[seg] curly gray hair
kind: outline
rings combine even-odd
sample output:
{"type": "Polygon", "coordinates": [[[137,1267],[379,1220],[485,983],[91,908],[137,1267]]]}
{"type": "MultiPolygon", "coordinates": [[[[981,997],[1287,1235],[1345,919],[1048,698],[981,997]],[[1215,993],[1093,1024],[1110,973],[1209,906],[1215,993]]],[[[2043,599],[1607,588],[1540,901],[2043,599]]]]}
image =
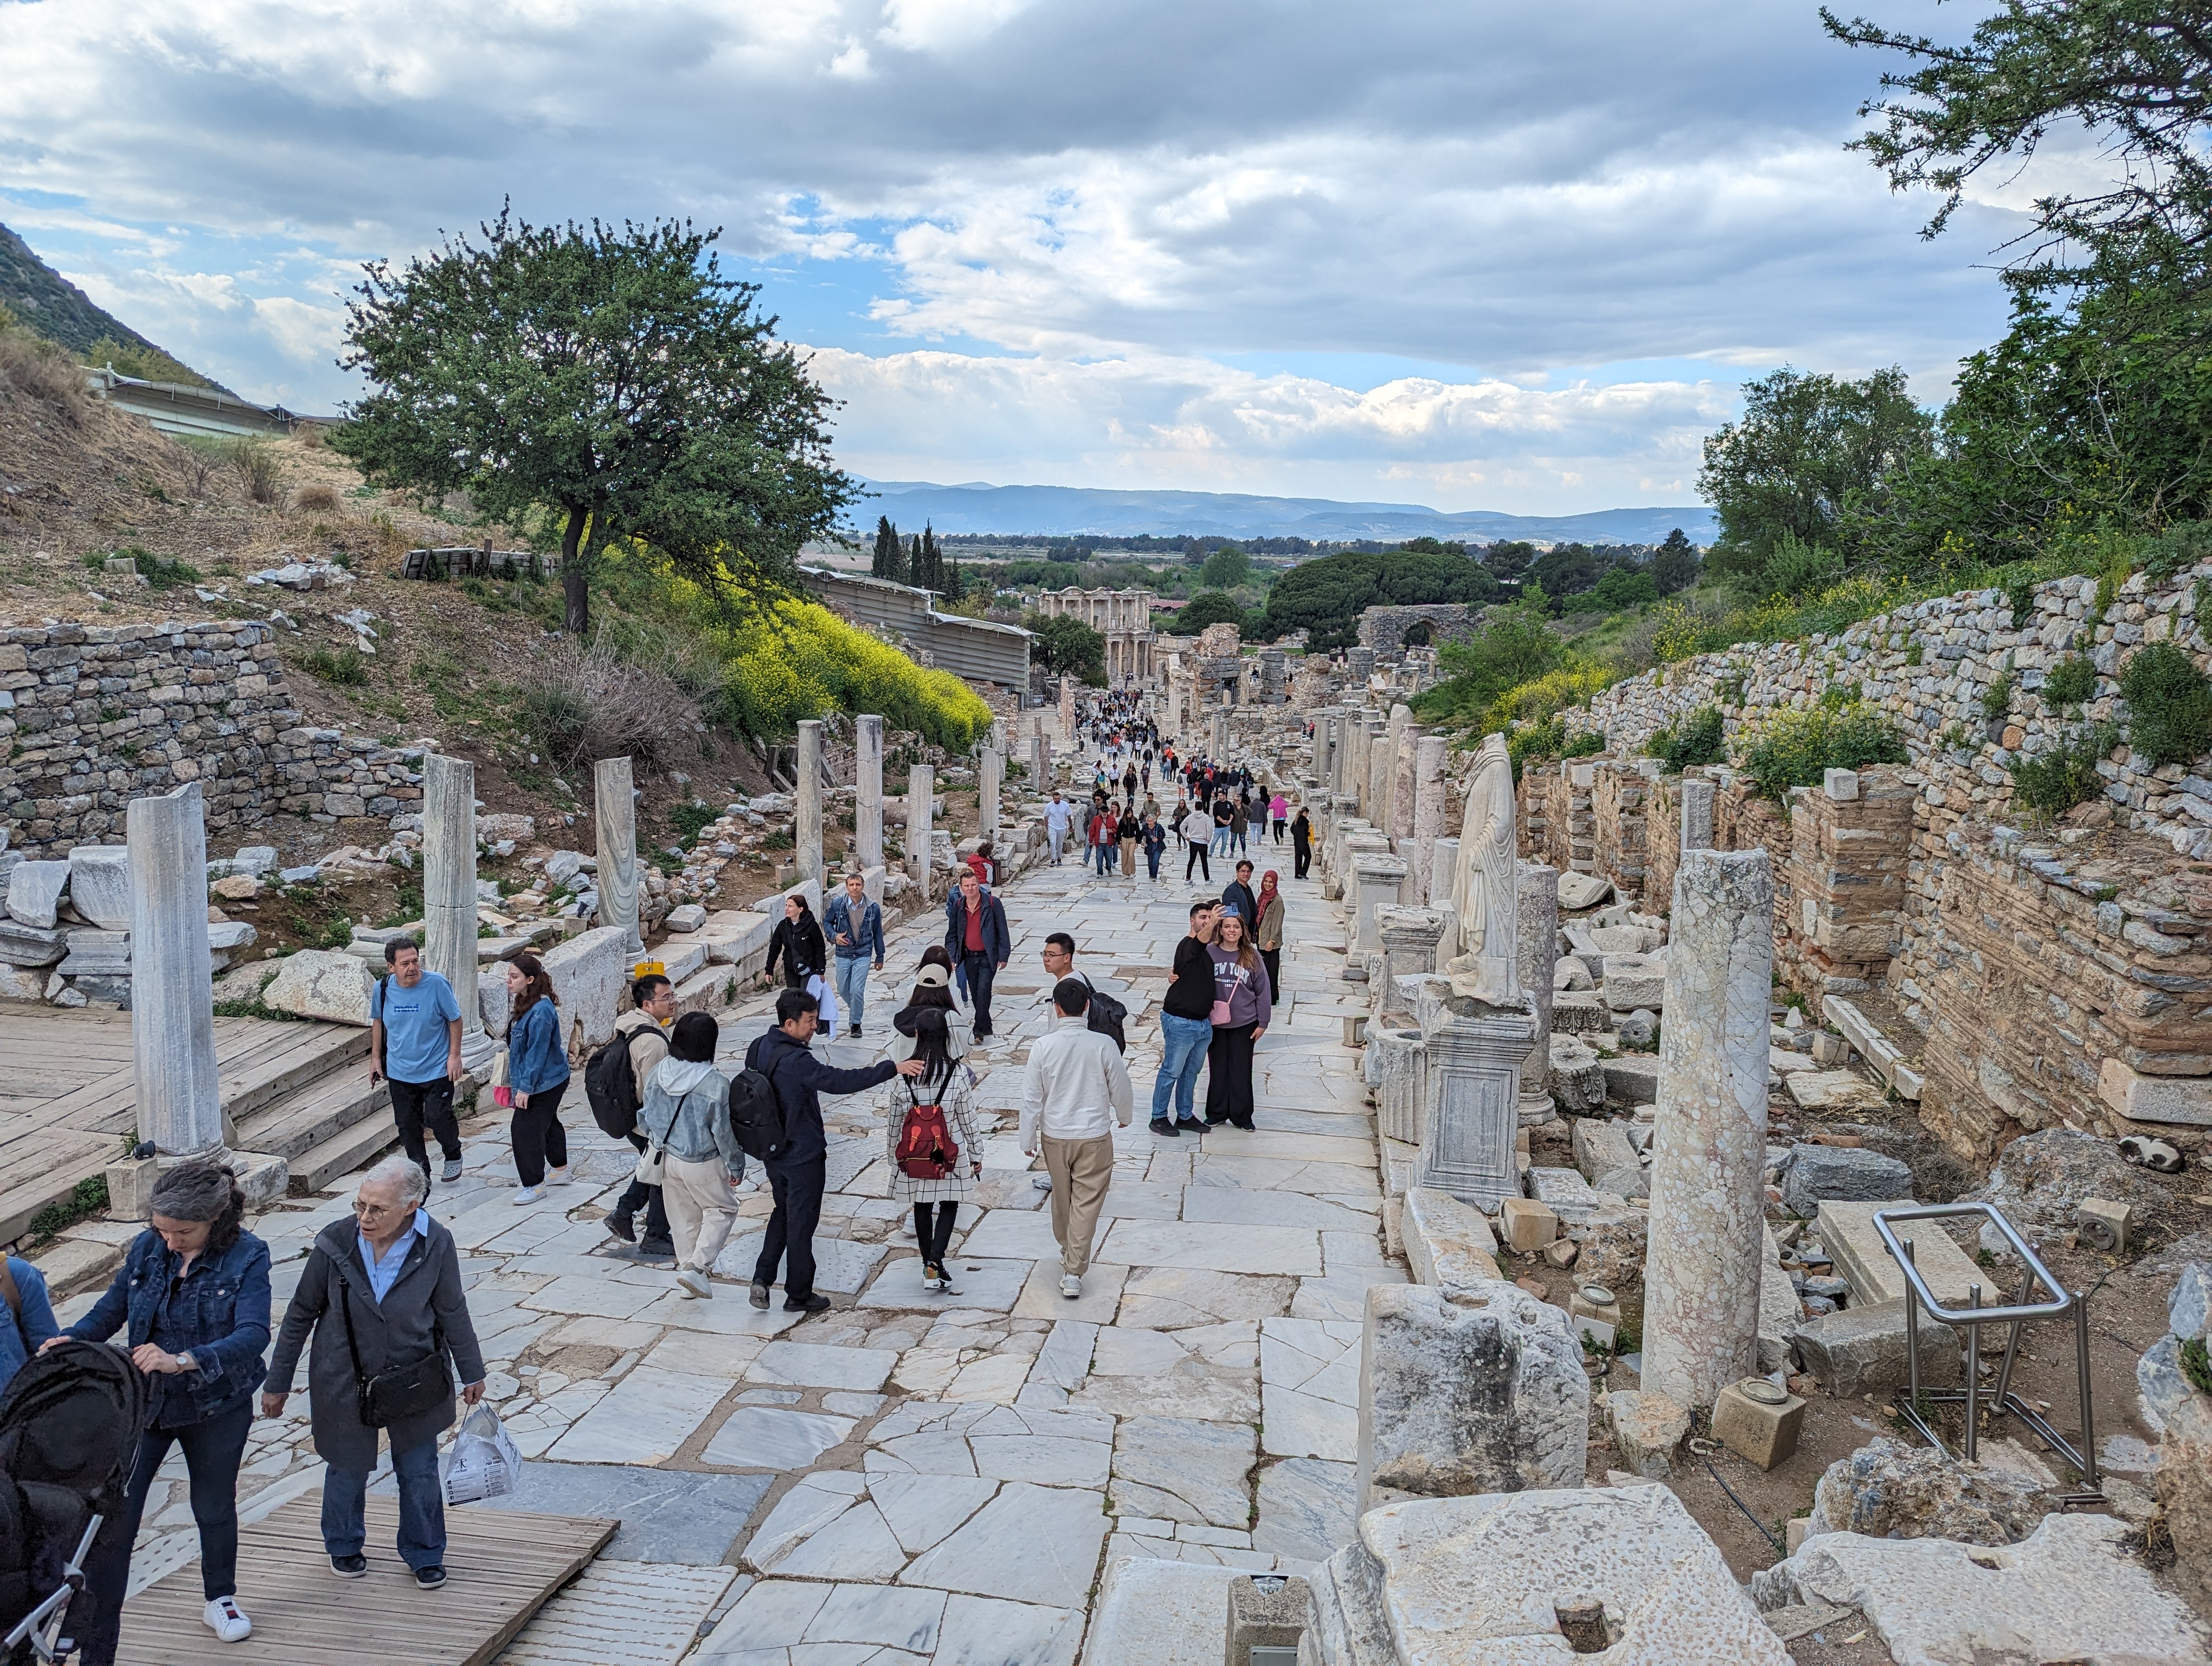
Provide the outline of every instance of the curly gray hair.
{"type": "Polygon", "coordinates": [[[363,1176],[360,1185],[396,1186],[401,1207],[417,1207],[426,1201],[429,1188],[428,1173],[404,1153],[394,1153],[380,1160],[363,1176]]]}

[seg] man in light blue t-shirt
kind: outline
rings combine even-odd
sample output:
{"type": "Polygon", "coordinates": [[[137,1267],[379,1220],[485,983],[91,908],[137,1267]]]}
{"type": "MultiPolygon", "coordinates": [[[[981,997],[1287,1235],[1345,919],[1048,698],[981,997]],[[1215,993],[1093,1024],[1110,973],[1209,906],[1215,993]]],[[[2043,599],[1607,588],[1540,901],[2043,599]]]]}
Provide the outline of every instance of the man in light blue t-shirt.
{"type": "Polygon", "coordinates": [[[398,1134],[407,1155],[429,1174],[424,1128],[437,1134],[444,1159],[441,1179],[453,1183],[462,1177],[462,1152],[453,1102],[454,1085],[461,1075],[461,1012],[453,990],[445,976],[424,970],[416,945],[403,939],[385,945],[388,975],[376,984],[369,1006],[372,1021],[371,1080],[387,1081],[398,1134]]]}

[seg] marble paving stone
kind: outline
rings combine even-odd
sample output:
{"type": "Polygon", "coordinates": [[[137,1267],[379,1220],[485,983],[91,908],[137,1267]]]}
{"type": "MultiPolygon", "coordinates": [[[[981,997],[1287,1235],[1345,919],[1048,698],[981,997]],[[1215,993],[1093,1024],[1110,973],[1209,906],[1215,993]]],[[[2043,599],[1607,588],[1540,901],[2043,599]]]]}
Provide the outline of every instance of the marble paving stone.
{"type": "Polygon", "coordinates": [[[1135,1417],[1121,1421],[1116,1432],[1109,1505],[1117,1513],[1242,1529],[1249,1523],[1250,1499],[1248,1476],[1257,1457],[1256,1437],[1251,1427],[1170,1417],[1135,1417]]]}
{"type": "Polygon", "coordinates": [[[1102,1219],[1128,1219],[1173,1220],[1182,1217],[1182,1197],[1180,1187],[1133,1182],[1124,1183],[1118,1173],[1101,1207],[1102,1219]]]}
{"type": "Polygon", "coordinates": [[[1048,1215],[1036,1212],[994,1212],[985,1215],[965,1235],[959,1251],[963,1257],[1024,1260],[1055,1259],[1060,1252],[1048,1215]]]}
{"type": "Polygon", "coordinates": [[[1297,1281],[1288,1277],[1243,1274],[1188,1268],[1146,1268],[1133,1271],[1125,1286],[1119,1326],[1165,1329],[1207,1325],[1218,1321],[1255,1320],[1286,1314],[1297,1292],[1297,1281]]]}
{"type": "Polygon", "coordinates": [[[1032,1385],[1044,1384],[1065,1390],[1078,1387],[1090,1371],[1096,1341],[1102,1333],[1099,1324],[1065,1317],[1055,1322],[1045,1344],[1032,1365],[1028,1379],[1032,1385]]]}
{"type": "Polygon", "coordinates": [[[948,1267],[957,1294],[933,1293],[922,1291],[918,1259],[909,1256],[889,1260],[858,1303],[861,1308],[939,1311],[952,1309],[981,1309],[1003,1314],[1012,1309],[1033,1267],[1028,1261],[971,1261],[963,1255],[951,1257],[948,1267]]]}
{"type": "Polygon", "coordinates": [[[710,1566],[721,1563],[775,1478],[766,1474],[713,1474],[620,1465],[526,1462],[517,1492],[465,1506],[616,1518],[622,1523],[603,1555],[613,1560],[710,1566]]]}
{"type": "Polygon", "coordinates": [[[1192,1356],[1171,1332],[1115,1328],[1100,1331],[1092,1355],[1091,1373],[1097,1376],[1152,1376],[1172,1371],[1188,1363],[1192,1356]]]}
{"type": "Polygon", "coordinates": [[[1014,1316],[1051,1321],[1074,1319],[1108,1326],[1113,1322],[1128,1268],[1095,1261],[1083,1278],[1083,1294],[1072,1300],[1062,1295],[1058,1284],[1062,1272],[1057,1260],[1038,1261],[1012,1310],[1014,1316]]]}
{"type": "Polygon", "coordinates": [[[867,1477],[851,1471],[828,1471],[802,1476],[751,1535],[745,1547],[744,1563],[763,1572],[771,1572],[794,1547],[841,1515],[867,1491],[867,1477]]]}
{"type": "Polygon", "coordinates": [[[1282,1460],[1261,1472],[1258,1487],[1258,1520],[1252,1531],[1253,1547],[1283,1557],[1311,1562],[1322,1562],[1352,1541],[1357,1529],[1356,1464],[1298,1457],[1282,1460]]]}
{"type": "Polygon", "coordinates": [[[799,1341],[780,1340],[768,1343],[746,1370],[746,1379],[755,1383],[793,1384],[804,1387],[866,1391],[880,1388],[898,1359],[896,1352],[877,1349],[818,1346],[799,1341]]]}
{"type": "MultiPolygon", "coordinates": [[[[768,1338],[755,1335],[709,1334],[695,1331],[672,1330],[663,1334],[644,1354],[645,1367],[680,1371],[696,1376],[722,1377],[737,1382],[767,1344],[768,1338]]],[[[625,1329],[644,1329],[647,1327],[629,1326],[625,1329]]],[[[625,1351],[637,1345],[634,1342],[625,1345],[625,1351]]]]}
{"type": "Polygon", "coordinates": [[[1105,1554],[1109,1564],[1129,1557],[1260,1572],[1273,1572],[1276,1560],[1271,1553],[1255,1551],[1248,1547],[1223,1546],[1199,1541],[1162,1540],[1118,1532],[1109,1535],[1105,1554]]]}
{"type": "Polygon", "coordinates": [[[722,1619],[694,1658],[754,1664],[756,1659],[800,1659],[813,1666],[869,1666],[884,1657],[860,1645],[898,1649],[915,1658],[927,1658],[939,1639],[945,1601],[942,1593],[860,1584],[832,1584],[773,1579],[757,1582],[722,1619]]]}
{"type": "Polygon", "coordinates": [[[1308,1134],[1336,1138],[1372,1140],[1374,1132],[1370,1117],[1334,1109],[1311,1110],[1295,1108],[1285,1103],[1303,1097],[1294,1092],[1269,1096],[1269,1102],[1256,1108],[1254,1120],[1259,1132],[1308,1134]]]}
{"type": "Polygon", "coordinates": [[[636,1315],[641,1322],[724,1335],[740,1335],[769,1338],[790,1329],[805,1316],[784,1310],[779,1299],[765,1310],[750,1308],[741,1290],[717,1285],[718,1296],[704,1300],[687,1298],[671,1289],[636,1315]]]}
{"type": "Polygon", "coordinates": [[[850,1505],[832,1520],[813,1529],[781,1554],[774,1571],[786,1577],[888,1582],[905,1564],[908,1558],[873,1503],[864,1499],[850,1505]]]}
{"type": "Polygon", "coordinates": [[[1290,1226],[1231,1225],[1199,1222],[1115,1222],[1107,1233],[1100,1258],[1133,1267],[1171,1266],[1248,1274],[1317,1275],[1322,1271],[1317,1233],[1290,1226]]]}
{"type": "Polygon", "coordinates": [[[1070,1406],[1085,1408],[1121,1418],[1148,1416],[1180,1416],[1213,1421],[1249,1424],[1258,1420],[1261,1414],[1260,1384],[1254,1373],[1214,1371],[1193,1359],[1188,1359],[1173,1371],[1164,1375],[1093,1376],[1070,1396],[1070,1406]]]}
{"type": "Polygon", "coordinates": [[[1193,1185],[1184,1194],[1182,1216],[1186,1221],[1308,1228],[1328,1231],[1373,1231],[1374,1218],[1305,1194],[1252,1190],[1193,1185]]]}
{"type": "Polygon", "coordinates": [[[520,1306],[562,1316],[587,1315],[616,1319],[635,1318],[660,1297],[668,1286],[653,1287],[614,1281],[607,1278],[557,1277],[541,1289],[522,1298],[520,1306]]]}
{"type": "Polygon", "coordinates": [[[926,1551],[963,1523],[993,1497],[1000,1483],[989,1478],[882,1474],[866,1476],[869,1495],[905,1551],[911,1554],[926,1551]]]}
{"type": "Polygon", "coordinates": [[[1324,1262],[1329,1275],[1340,1276],[1357,1268],[1384,1266],[1382,1246],[1371,1224],[1358,1231],[1324,1231],[1322,1236],[1324,1262]]]}
{"type": "Polygon", "coordinates": [[[954,1593],[947,1598],[933,1666],[1073,1666],[1085,1618],[1080,1611],[1006,1602],[954,1593]]]}
{"type": "Polygon", "coordinates": [[[1371,1163],[1360,1168],[1340,1163],[1298,1163],[1254,1157],[1218,1156],[1209,1153],[1202,1158],[1193,1176],[1193,1185],[1265,1189],[1323,1195],[1380,1193],[1378,1173],[1371,1163]]]}
{"type": "Polygon", "coordinates": [[[728,1380],[641,1368],[628,1377],[579,1420],[550,1449],[549,1456],[567,1462],[658,1464],[670,1458],[732,1389],[728,1380]]]}
{"type": "Polygon", "coordinates": [[[1405,1269],[1382,1266],[1356,1266],[1336,1272],[1325,1278],[1303,1280],[1290,1308],[1290,1316],[1304,1320],[1364,1322],[1366,1290],[1373,1285],[1408,1283],[1405,1269]]]}
{"type": "MultiPolygon", "coordinates": [[[[864,1243],[817,1231],[814,1242],[817,1266],[816,1288],[837,1294],[854,1294],[861,1290],[886,1250],[882,1243],[864,1243]]],[[[719,1278],[749,1282],[760,1255],[764,1237],[764,1229],[734,1234],[715,1262],[714,1272],[719,1278]]]]}
{"type": "Polygon", "coordinates": [[[990,1402],[1011,1406],[1018,1396],[1030,1372],[1030,1356],[1014,1353],[999,1353],[962,1365],[942,1391],[947,1400],[971,1402],[990,1402]]]}
{"type": "Polygon", "coordinates": [[[1226,1127],[1210,1129],[1204,1137],[1203,1148],[1207,1157],[1219,1156],[1244,1160],[1272,1160],[1358,1167],[1375,1162],[1375,1146],[1372,1137],[1352,1139],[1291,1133],[1249,1132],[1226,1127]]]}
{"type": "Polygon", "coordinates": [[[959,1475],[1026,1481],[1054,1487],[1103,1487],[1109,1472],[1112,1420],[1094,1413],[1048,1411],[951,1402],[936,1403],[908,1401],[888,1412],[870,1433],[866,1464],[868,1473],[959,1475]]]}
{"type": "Polygon", "coordinates": [[[900,1584],[1063,1607],[1085,1602],[1107,1527],[1098,1492],[1012,1481],[974,1517],[912,1563],[900,1577],[900,1584]]]}
{"type": "Polygon", "coordinates": [[[787,1470],[809,1468],[823,1451],[842,1443],[855,1425],[852,1419],[777,1408],[742,1406],[731,1414],[702,1453],[705,1462],[731,1468],[787,1470]]]}

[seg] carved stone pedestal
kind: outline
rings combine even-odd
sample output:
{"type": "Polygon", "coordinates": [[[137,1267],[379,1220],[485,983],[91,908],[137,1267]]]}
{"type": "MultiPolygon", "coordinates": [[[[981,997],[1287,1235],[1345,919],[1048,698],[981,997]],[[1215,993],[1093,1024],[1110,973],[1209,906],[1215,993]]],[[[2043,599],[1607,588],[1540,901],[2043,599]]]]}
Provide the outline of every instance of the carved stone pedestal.
{"type": "Polygon", "coordinates": [[[1416,1183],[1434,1188],[1492,1213],[1506,1197],[1522,1195],[1515,1159],[1521,1077],[1539,1022],[1532,1006],[1499,1007],[1431,985],[1422,1000],[1419,1018],[1425,1060],[1426,1107],[1416,1183]]]}

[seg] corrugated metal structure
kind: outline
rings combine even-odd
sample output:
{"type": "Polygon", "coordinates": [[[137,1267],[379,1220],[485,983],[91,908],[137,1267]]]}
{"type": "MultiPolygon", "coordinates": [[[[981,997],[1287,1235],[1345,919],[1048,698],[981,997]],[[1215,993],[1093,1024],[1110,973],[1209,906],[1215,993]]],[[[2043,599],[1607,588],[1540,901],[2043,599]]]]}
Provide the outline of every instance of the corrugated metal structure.
{"type": "Polygon", "coordinates": [[[184,435],[255,436],[289,433],[301,421],[330,423],[337,419],[305,417],[280,406],[260,406],[208,387],[145,380],[126,376],[111,368],[94,368],[86,371],[88,389],[96,397],[149,421],[158,431],[184,435]]]}
{"type": "Polygon", "coordinates": [[[927,657],[929,665],[962,677],[1026,690],[1029,684],[1029,652],[1031,633],[1020,627],[939,613],[932,606],[934,593],[882,580],[811,567],[799,568],[801,580],[831,610],[864,627],[890,632],[927,657]]]}

